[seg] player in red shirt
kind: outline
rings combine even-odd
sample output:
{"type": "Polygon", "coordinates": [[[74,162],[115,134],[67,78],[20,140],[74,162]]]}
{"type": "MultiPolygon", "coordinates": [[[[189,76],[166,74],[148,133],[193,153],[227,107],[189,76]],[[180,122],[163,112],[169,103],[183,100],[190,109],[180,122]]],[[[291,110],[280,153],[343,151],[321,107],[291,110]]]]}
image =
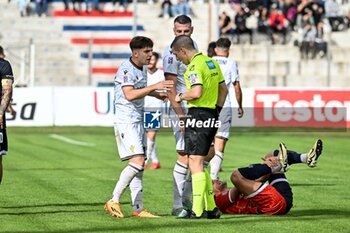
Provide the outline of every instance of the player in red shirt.
{"type": "Polygon", "coordinates": [[[288,166],[297,163],[306,163],[310,167],[315,167],[318,159],[322,152],[322,142],[319,138],[307,154],[301,154],[294,151],[287,150],[283,143],[280,144],[280,149],[267,154],[263,159],[265,161],[261,164],[253,164],[247,167],[240,168],[234,171],[231,176],[231,180],[235,187],[229,189],[226,182],[218,180],[213,181],[213,189],[216,204],[220,211],[227,214],[263,214],[278,215],[287,214],[292,207],[293,195],[292,191],[284,172],[288,170],[288,166]],[[264,182],[268,180],[269,184],[264,182]]]}

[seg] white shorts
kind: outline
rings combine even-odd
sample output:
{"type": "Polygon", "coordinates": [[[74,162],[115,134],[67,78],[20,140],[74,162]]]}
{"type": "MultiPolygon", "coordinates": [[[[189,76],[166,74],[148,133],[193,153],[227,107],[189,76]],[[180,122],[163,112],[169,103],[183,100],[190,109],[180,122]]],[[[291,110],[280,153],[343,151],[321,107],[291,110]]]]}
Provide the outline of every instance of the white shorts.
{"type": "Polygon", "coordinates": [[[232,108],[223,108],[221,112],[220,111],[219,120],[221,121],[221,125],[217,132],[216,137],[222,138],[228,140],[230,135],[230,131],[232,119],[232,108]]]}
{"type": "Polygon", "coordinates": [[[144,149],[146,145],[145,143],[146,141],[144,128],[142,122],[138,123],[114,123],[114,128],[117,145],[120,158],[123,161],[130,159],[133,155],[145,155],[144,149]]]}
{"type": "MultiPolygon", "coordinates": [[[[176,142],[176,151],[179,153],[184,153],[185,151],[184,133],[180,130],[179,124],[174,124],[172,123],[173,134],[174,134],[176,142]]],[[[170,107],[169,115],[172,122],[176,122],[180,120],[179,119],[172,107],[170,107]]],[[[185,110],[185,114],[187,114],[188,109],[184,107],[182,103],[183,110],[184,108],[185,110]]]]}

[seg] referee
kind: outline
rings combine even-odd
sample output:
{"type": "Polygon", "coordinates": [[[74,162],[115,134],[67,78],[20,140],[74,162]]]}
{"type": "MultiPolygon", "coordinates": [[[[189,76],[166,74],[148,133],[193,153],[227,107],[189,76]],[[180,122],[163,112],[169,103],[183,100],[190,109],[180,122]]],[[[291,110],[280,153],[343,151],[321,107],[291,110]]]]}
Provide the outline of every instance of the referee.
{"type": "Polygon", "coordinates": [[[191,218],[220,218],[220,212],[216,207],[213,195],[211,178],[208,171],[204,169],[204,159],[208,152],[211,144],[220,125],[218,118],[219,113],[225,101],[228,92],[223,75],[217,62],[197,51],[191,38],[183,35],[175,38],[171,46],[172,51],[178,60],[188,65],[184,77],[188,91],[184,93],[178,93],[175,99],[178,103],[185,99],[187,102],[187,106],[189,110],[186,122],[182,122],[185,128],[185,147],[186,151],[189,156],[189,166],[192,178],[193,200],[193,205],[192,212],[186,217],[191,218]],[[204,208],[206,211],[206,217],[203,213],[204,208]]]}

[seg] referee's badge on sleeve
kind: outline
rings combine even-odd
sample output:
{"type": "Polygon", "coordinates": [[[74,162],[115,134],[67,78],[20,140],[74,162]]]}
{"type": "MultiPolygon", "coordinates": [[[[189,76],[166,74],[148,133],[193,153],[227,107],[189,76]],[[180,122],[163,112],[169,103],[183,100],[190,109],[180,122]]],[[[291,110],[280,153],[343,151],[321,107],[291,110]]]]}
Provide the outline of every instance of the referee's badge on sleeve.
{"type": "Polygon", "coordinates": [[[192,85],[199,82],[199,79],[197,74],[190,74],[188,77],[189,80],[191,85],[192,85]]]}

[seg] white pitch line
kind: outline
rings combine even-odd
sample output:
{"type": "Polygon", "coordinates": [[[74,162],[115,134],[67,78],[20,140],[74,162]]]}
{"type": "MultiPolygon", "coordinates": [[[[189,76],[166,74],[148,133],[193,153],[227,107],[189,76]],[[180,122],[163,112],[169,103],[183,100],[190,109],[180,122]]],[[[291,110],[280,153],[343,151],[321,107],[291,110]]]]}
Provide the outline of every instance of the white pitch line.
{"type": "Polygon", "coordinates": [[[67,143],[76,145],[85,146],[95,146],[95,144],[93,143],[84,142],[71,139],[67,137],[55,134],[49,134],[50,137],[67,143]]]}

